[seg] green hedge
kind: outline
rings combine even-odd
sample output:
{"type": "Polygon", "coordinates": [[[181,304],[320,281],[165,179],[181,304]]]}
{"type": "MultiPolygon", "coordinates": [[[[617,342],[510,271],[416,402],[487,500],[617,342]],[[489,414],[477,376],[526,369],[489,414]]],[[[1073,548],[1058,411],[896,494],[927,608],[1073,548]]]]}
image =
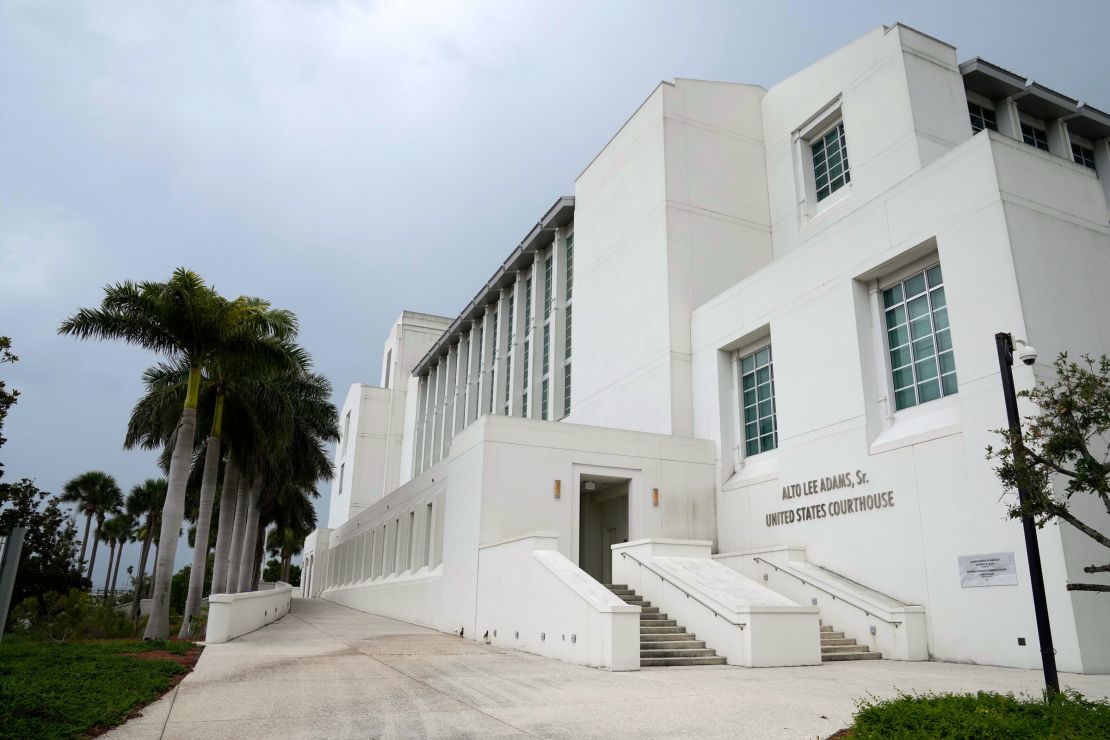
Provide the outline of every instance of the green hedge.
{"type": "Polygon", "coordinates": [[[929,738],[963,738],[1011,740],[1021,738],[1110,738],[1110,704],[1106,701],[1088,701],[1074,691],[1055,696],[1049,701],[1014,695],[980,692],[976,694],[945,694],[901,695],[893,700],[861,700],[848,736],[854,739],[929,738]]]}

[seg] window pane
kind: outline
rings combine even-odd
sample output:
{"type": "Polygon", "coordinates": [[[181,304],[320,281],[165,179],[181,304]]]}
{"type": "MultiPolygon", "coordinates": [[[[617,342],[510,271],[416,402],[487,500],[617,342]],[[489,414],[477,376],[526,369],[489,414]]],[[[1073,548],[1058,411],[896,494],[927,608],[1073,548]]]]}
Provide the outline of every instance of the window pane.
{"type": "Polygon", "coordinates": [[[888,310],[886,316],[888,326],[896,326],[906,322],[906,314],[904,306],[896,306],[895,308],[888,310]]]}
{"type": "Polygon", "coordinates": [[[902,301],[902,292],[901,283],[883,291],[884,301],[884,306],[888,308],[902,301]]]}
{"type": "Polygon", "coordinates": [[[904,325],[902,326],[891,329],[888,333],[888,340],[891,347],[898,347],[907,344],[909,340],[908,328],[904,325]]]}
{"type": "Polygon", "coordinates": [[[950,351],[939,354],[940,371],[943,373],[951,373],[955,372],[954,354],[950,351]]]}
{"type": "Polygon", "coordinates": [[[914,378],[912,368],[908,367],[904,367],[893,372],[893,381],[895,389],[898,390],[913,386],[914,378]]]}
{"type": "Polygon", "coordinates": [[[916,398],[913,388],[901,390],[895,392],[896,411],[906,408],[916,405],[916,398]]]}
{"type": "Polygon", "coordinates": [[[741,357],[737,365],[740,374],[739,383],[742,390],[743,402],[741,410],[741,419],[744,423],[743,433],[745,454],[750,455],[774,449],[776,440],[776,429],[772,358],[771,348],[767,346],[741,357]]]}
{"type": "Polygon", "coordinates": [[[929,358],[934,355],[934,346],[932,337],[930,336],[923,339],[915,341],[912,346],[915,360],[919,361],[923,359],[929,358]]]}
{"type": "Polygon", "coordinates": [[[926,276],[928,284],[930,288],[936,288],[942,284],[941,267],[938,265],[926,271],[926,276]]]}
{"type": "MultiPolygon", "coordinates": [[[[743,391],[743,404],[745,407],[754,406],[756,403],[756,392],[754,388],[743,391]]],[[[745,378],[745,384],[750,380],[754,383],[754,378],[745,378]]]]}
{"type": "Polygon", "coordinates": [[[742,359],[741,364],[742,372],[746,374],[752,372],[754,369],[755,364],[754,355],[750,355],[742,359]]]}
{"type": "Polygon", "coordinates": [[[941,397],[939,383],[936,379],[932,379],[918,385],[918,392],[921,404],[941,397]]]}
{"type": "Polygon", "coordinates": [[[770,352],[769,348],[765,348],[756,353],[755,360],[756,365],[762,366],[768,364],[770,360],[770,352]]]}
{"type": "Polygon", "coordinates": [[[916,340],[929,337],[932,331],[932,325],[928,316],[913,321],[910,326],[911,332],[911,337],[916,340]]]}
{"type": "Polygon", "coordinates": [[[938,288],[930,291],[930,300],[934,309],[942,308],[946,306],[946,302],[944,290],[943,288],[938,288]]]}
{"type": "Polygon", "coordinates": [[[911,355],[909,347],[901,347],[892,350],[890,354],[891,360],[891,367],[895,369],[911,364],[911,355]]]}
{"type": "Polygon", "coordinates": [[[763,384],[769,382],[770,378],[769,371],[767,367],[760,367],[756,372],[756,379],[759,384],[763,384]]]}
{"type": "Polygon", "coordinates": [[[938,374],[936,362],[932,357],[931,359],[916,363],[915,368],[916,375],[919,382],[937,377],[938,374]]]}
{"type": "Polygon", "coordinates": [[[957,393],[957,384],[956,375],[954,374],[949,374],[942,377],[942,387],[944,395],[951,395],[957,393]]]}
{"type": "Polygon", "coordinates": [[[925,291],[925,280],[924,273],[919,273],[904,282],[905,293],[907,298],[911,298],[925,291]]]}

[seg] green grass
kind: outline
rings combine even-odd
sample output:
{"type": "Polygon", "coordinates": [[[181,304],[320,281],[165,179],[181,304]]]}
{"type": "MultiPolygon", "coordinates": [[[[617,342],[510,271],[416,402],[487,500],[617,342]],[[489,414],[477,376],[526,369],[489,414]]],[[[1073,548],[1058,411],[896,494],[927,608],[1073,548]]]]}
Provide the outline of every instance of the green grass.
{"type": "Polygon", "coordinates": [[[861,701],[848,736],[854,739],[965,738],[985,739],[1054,738],[1110,738],[1110,703],[1103,701],[1087,701],[1075,692],[1059,695],[1049,702],[1036,698],[981,692],[975,694],[942,694],[902,695],[894,699],[861,701]]]}
{"type": "Polygon", "coordinates": [[[171,685],[172,678],[187,671],[171,660],[138,659],[128,654],[156,650],[165,650],[174,654],[183,654],[193,647],[193,643],[157,642],[144,643],[138,640],[119,640],[57,644],[9,634],[0,643],[0,738],[71,738],[80,736],[95,726],[117,724],[138,708],[154,700],[171,685]]]}

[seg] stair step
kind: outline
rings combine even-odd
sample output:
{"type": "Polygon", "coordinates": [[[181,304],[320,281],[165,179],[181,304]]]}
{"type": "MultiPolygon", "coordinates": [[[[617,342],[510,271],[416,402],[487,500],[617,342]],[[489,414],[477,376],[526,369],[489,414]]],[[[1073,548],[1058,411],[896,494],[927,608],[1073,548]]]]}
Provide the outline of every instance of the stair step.
{"type": "Polygon", "coordinates": [[[830,646],[853,645],[857,644],[856,640],[852,638],[825,638],[823,636],[819,643],[823,646],[830,646]]]}
{"type": "Polygon", "coordinates": [[[819,630],[823,633],[830,632],[834,631],[832,625],[821,624],[819,630]]]}
{"type": "Polygon", "coordinates": [[[825,654],[822,655],[822,662],[828,662],[867,660],[882,660],[882,654],[877,652],[864,652],[848,652],[825,654]]]}
{"type": "Polygon", "coordinates": [[[823,640],[830,639],[841,639],[845,638],[845,633],[841,631],[828,631],[826,632],[821,632],[819,637],[823,640]]]}
{"type": "Polygon", "coordinates": [[[668,648],[666,649],[641,649],[640,653],[642,658],[675,657],[710,657],[716,655],[716,651],[708,648],[668,648]]]}
{"type": "Polygon", "coordinates": [[[647,611],[645,612],[641,612],[640,616],[641,622],[648,621],[668,621],[669,619],[668,615],[664,613],[660,613],[657,611],[647,611]]]}
{"type": "Polygon", "coordinates": [[[628,590],[622,590],[616,589],[611,591],[612,593],[622,599],[636,596],[635,592],[628,590]]]}
{"type": "Polygon", "coordinates": [[[641,614],[658,614],[660,610],[659,611],[659,607],[647,606],[642,608],[641,614]]]}
{"type": "Polygon", "coordinates": [[[676,627],[672,628],[660,628],[667,630],[676,630],[673,632],[665,632],[657,633],[641,631],[640,635],[641,643],[650,641],[679,642],[697,639],[694,634],[685,632],[685,628],[676,627]]]}
{"type": "Polygon", "coordinates": [[[622,590],[628,590],[628,584],[601,584],[606,588],[610,590],[615,590],[613,589],[622,590]]]}
{"type": "Polygon", "coordinates": [[[678,650],[705,649],[705,642],[700,640],[682,640],[684,641],[670,640],[659,641],[653,640],[648,641],[642,638],[640,644],[642,656],[645,651],[661,651],[678,650]]]}
{"type": "Polygon", "coordinates": [[[645,599],[637,595],[619,595],[620,599],[627,603],[639,604],[642,605],[645,599]]]}
{"type": "Polygon", "coordinates": [[[674,625],[667,625],[641,621],[640,631],[641,637],[645,635],[680,634],[686,633],[686,628],[674,625]]]}
{"type": "Polygon", "coordinates": [[[641,667],[664,666],[692,666],[715,665],[725,665],[727,662],[725,658],[720,656],[709,656],[707,657],[670,657],[666,658],[660,657],[644,658],[642,657],[640,661],[641,667]]]}
{"type": "Polygon", "coordinates": [[[870,652],[868,647],[856,644],[852,640],[850,644],[838,645],[821,645],[821,651],[822,655],[851,652],[870,652]]]}

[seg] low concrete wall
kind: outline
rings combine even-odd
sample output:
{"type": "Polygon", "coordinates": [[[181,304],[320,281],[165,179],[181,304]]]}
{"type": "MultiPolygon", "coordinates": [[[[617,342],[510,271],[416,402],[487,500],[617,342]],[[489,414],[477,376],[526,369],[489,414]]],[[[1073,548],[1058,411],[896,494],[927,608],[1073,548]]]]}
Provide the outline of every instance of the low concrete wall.
{"type": "Polygon", "coordinates": [[[223,643],[258,629],[277,620],[289,612],[293,589],[289,584],[278,582],[271,590],[232,594],[216,594],[209,597],[209,609],[205,641],[209,644],[223,643]]]}
{"type": "Polygon", "coordinates": [[[479,554],[477,637],[500,647],[516,649],[577,664],[619,671],[639,669],[639,623],[640,607],[627,604],[598,583],[558,551],[558,537],[555,533],[541,532],[482,547],[479,554]]]}
{"type": "Polygon", "coordinates": [[[686,628],[734,665],[753,667],[816,665],[821,664],[818,608],[801,605],[711,559],[711,541],[649,539],[613,545],[613,578],[615,583],[625,584],[686,628]]]}

